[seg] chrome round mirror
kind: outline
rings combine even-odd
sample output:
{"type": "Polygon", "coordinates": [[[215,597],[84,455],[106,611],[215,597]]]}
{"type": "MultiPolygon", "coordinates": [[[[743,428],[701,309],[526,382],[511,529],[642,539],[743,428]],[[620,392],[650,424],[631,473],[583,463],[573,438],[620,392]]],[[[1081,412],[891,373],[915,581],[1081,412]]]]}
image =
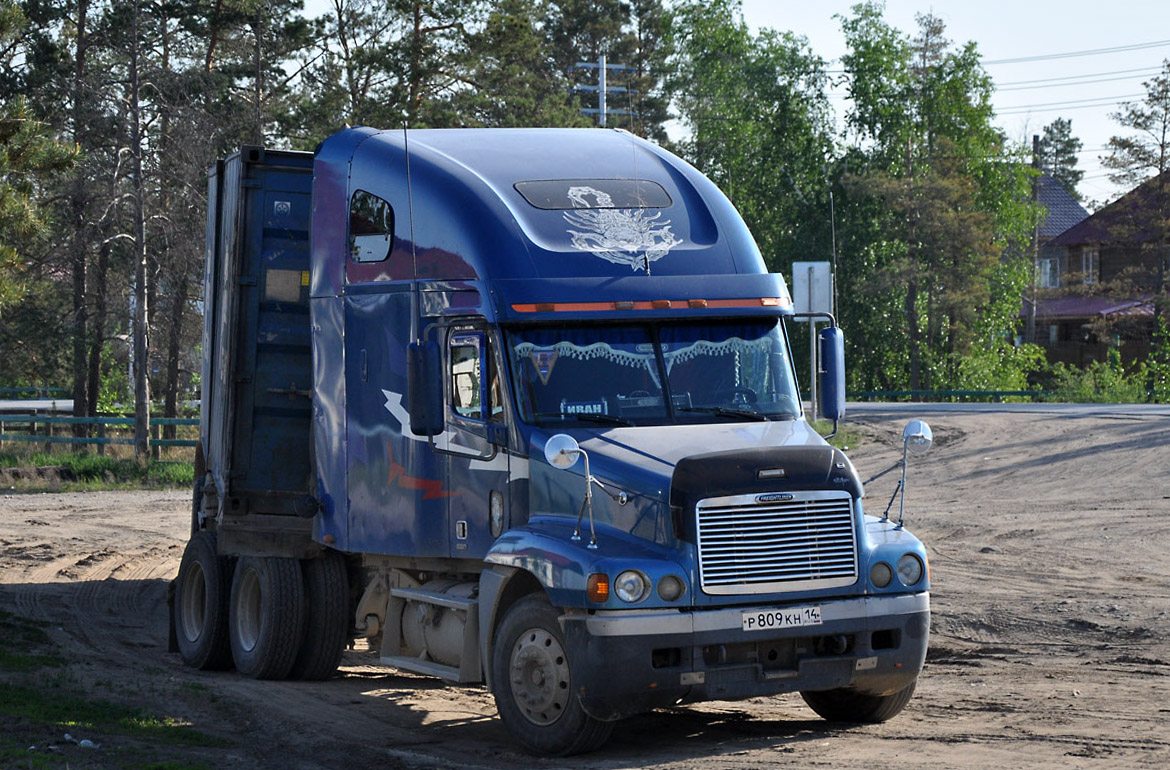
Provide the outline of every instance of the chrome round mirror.
{"type": "Polygon", "coordinates": [[[550,465],[563,469],[571,468],[577,461],[580,455],[580,449],[577,441],[572,437],[566,434],[556,434],[549,438],[545,445],[545,458],[550,465]]]}
{"type": "Polygon", "coordinates": [[[921,420],[912,420],[906,426],[903,433],[903,441],[908,453],[915,455],[923,455],[929,450],[933,442],[932,432],[928,424],[921,420]]]}

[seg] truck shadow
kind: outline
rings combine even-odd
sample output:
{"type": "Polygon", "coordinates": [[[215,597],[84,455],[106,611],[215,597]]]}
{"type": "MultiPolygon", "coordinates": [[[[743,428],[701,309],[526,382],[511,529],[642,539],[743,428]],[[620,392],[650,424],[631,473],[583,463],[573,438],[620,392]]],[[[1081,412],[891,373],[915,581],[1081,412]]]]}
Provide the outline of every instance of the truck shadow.
{"type": "MultiPolygon", "coordinates": [[[[340,732],[364,736],[345,750],[368,759],[390,753],[411,762],[424,761],[447,767],[491,767],[510,770],[518,765],[545,768],[609,768],[726,756],[747,750],[782,749],[861,727],[833,725],[803,716],[804,706],[797,695],[735,703],[722,702],[654,711],[618,722],[611,741],[595,754],[561,760],[529,758],[510,738],[496,714],[492,694],[481,686],[459,687],[434,679],[382,667],[373,652],[348,651],[337,676],[322,682],[257,681],[229,672],[203,672],[184,667],[178,655],[167,652],[167,580],[121,580],[111,576],[101,580],[0,584],[0,611],[48,629],[45,650],[55,652],[80,673],[77,684],[91,683],[89,697],[106,698],[112,682],[117,696],[148,712],[181,715],[199,729],[225,736],[237,734],[243,713],[250,733],[263,729],[266,721],[295,729],[298,745],[319,746],[340,732]]],[[[233,750],[268,755],[299,750],[287,742],[279,747],[256,745],[233,750]]]]}

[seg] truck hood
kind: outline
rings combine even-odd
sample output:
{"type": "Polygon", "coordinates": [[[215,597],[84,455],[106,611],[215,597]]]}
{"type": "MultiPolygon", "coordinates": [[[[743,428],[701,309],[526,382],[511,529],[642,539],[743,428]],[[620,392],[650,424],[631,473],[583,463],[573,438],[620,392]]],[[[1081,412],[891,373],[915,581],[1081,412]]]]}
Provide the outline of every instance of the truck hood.
{"type": "MultiPolygon", "coordinates": [[[[666,502],[675,467],[683,458],[720,452],[746,451],[785,447],[825,446],[823,439],[802,419],[785,421],[734,422],[715,424],[624,427],[608,429],[575,429],[563,431],[574,437],[589,455],[592,474],[604,483],[635,496],[644,496],[666,502]]],[[[552,432],[537,431],[532,438],[532,456],[543,466],[543,447],[552,432]]],[[[583,475],[583,467],[579,463],[568,472],[583,475]]],[[[549,468],[558,475],[565,472],[549,468]]]]}
{"type": "Polygon", "coordinates": [[[682,459],[693,455],[735,450],[812,445],[823,446],[825,441],[803,420],[692,425],[677,425],[612,429],[599,433],[590,432],[586,435],[575,435],[581,446],[593,456],[607,458],[617,465],[628,465],[663,474],[668,480],[678,462],[682,459]]]}

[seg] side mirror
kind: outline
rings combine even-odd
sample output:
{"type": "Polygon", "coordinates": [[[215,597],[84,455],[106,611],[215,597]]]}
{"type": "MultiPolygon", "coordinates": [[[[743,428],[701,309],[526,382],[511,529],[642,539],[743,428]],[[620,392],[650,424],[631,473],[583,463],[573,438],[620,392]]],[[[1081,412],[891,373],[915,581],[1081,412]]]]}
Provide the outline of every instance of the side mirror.
{"type": "Polygon", "coordinates": [[[822,372],[821,407],[823,416],[827,419],[835,421],[842,419],[845,415],[845,374],[843,333],[839,327],[828,327],[819,331],[820,353],[822,372]]]}
{"type": "Polygon", "coordinates": [[[417,435],[433,437],[440,434],[444,428],[442,363],[439,347],[435,342],[412,342],[407,347],[407,405],[410,417],[410,430],[417,435]]]}
{"type": "Polygon", "coordinates": [[[912,420],[905,427],[903,434],[903,441],[906,452],[912,455],[919,456],[923,455],[931,448],[933,441],[932,432],[928,424],[921,420],[912,420]]]}
{"type": "Polygon", "coordinates": [[[920,456],[926,453],[933,443],[932,432],[927,423],[921,420],[911,420],[905,427],[903,433],[903,458],[901,464],[901,479],[897,488],[901,493],[899,500],[899,518],[897,528],[903,527],[906,472],[908,455],[920,456]]]}
{"type": "Polygon", "coordinates": [[[577,440],[566,434],[557,434],[549,438],[545,445],[545,458],[550,465],[562,469],[567,469],[575,465],[582,453],[577,440]]]}
{"type": "Polygon", "coordinates": [[[547,440],[544,451],[546,460],[551,466],[564,470],[573,467],[580,458],[584,458],[585,482],[585,500],[577,519],[571,539],[578,542],[581,538],[580,531],[582,517],[588,512],[590,531],[590,538],[587,548],[594,549],[598,548],[594,524],[592,500],[592,488],[595,484],[604,490],[604,486],[591,475],[588,456],[575,439],[566,434],[555,434],[547,440]]]}

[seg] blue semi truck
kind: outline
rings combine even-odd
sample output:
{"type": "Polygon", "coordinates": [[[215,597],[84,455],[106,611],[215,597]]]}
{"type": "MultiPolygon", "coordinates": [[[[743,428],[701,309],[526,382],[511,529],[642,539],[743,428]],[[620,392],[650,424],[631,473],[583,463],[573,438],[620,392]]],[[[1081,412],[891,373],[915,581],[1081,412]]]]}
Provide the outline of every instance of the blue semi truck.
{"type": "MultiPolygon", "coordinates": [[[[313,154],[248,147],[217,164],[209,175],[201,423],[189,541],[171,595],[172,646],[190,667],[235,669],[255,678],[328,679],[351,640],[365,637],[386,665],[490,689],[505,727],[531,753],[566,755],[598,748],[621,717],[678,703],[799,692],[815,712],[830,720],[882,722],[908,702],[925,659],[929,628],[928,562],[923,544],[896,521],[864,513],[862,485],[849,459],[823,441],[803,415],[787,336],[794,308],[783,278],[768,272],[747,227],[723,194],[694,168],[655,145],[621,131],[573,129],[376,130],[352,127],[327,138],[313,154]]],[[[844,414],[841,332],[831,325],[821,331],[827,417],[844,414]]],[[[924,444],[923,428],[907,431],[910,446],[924,444]]]]}

